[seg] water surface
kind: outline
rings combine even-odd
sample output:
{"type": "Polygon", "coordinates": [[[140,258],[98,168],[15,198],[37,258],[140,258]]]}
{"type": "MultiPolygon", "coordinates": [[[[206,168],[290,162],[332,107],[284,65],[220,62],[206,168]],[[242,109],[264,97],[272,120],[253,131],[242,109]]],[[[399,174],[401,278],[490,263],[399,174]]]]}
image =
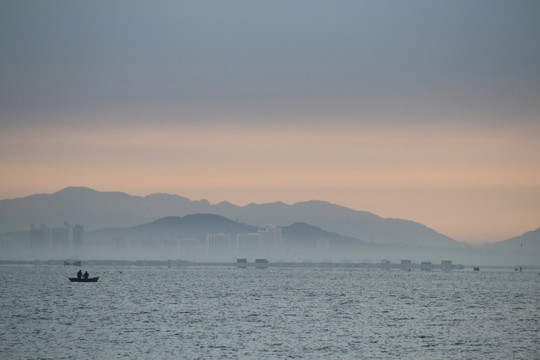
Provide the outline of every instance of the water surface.
{"type": "Polygon", "coordinates": [[[352,269],[290,269],[286,268],[244,269],[221,267],[88,267],[91,276],[100,275],[99,283],[72,283],[66,278],[79,270],[71,267],[8,265],[0,267],[0,359],[135,359],[156,358],[210,359],[242,358],[251,359],[438,359],[539,359],[540,276],[535,272],[485,271],[411,272],[352,269]]]}

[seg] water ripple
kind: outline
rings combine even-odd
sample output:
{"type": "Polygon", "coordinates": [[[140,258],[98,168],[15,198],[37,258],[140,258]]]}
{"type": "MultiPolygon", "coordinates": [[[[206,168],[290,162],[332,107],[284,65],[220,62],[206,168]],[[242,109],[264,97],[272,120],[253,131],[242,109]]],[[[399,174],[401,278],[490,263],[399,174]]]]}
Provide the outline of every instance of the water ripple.
{"type": "Polygon", "coordinates": [[[50,266],[0,266],[0,359],[83,359],[174,358],[197,359],[253,358],[262,359],[363,359],[399,358],[422,359],[442,358],[495,359],[538,359],[540,279],[535,273],[500,272],[406,272],[347,269],[268,269],[264,271],[226,268],[96,267],[88,270],[101,278],[95,284],[79,284],[67,282],[67,268],[50,266]]]}

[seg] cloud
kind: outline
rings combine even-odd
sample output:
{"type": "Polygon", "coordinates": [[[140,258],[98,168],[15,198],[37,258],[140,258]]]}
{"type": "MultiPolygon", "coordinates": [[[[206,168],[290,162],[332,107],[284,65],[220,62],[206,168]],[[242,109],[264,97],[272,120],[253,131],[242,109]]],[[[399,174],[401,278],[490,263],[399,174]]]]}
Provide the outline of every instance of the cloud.
{"type": "Polygon", "coordinates": [[[251,2],[219,3],[203,2],[166,2],[155,4],[125,2],[72,4],[68,2],[11,4],[3,11],[1,68],[3,122],[15,121],[36,122],[43,111],[58,115],[74,112],[124,111],[129,108],[156,109],[176,114],[175,122],[183,122],[198,114],[207,122],[223,116],[232,118],[241,116],[255,122],[257,113],[272,114],[275,120],[286,118],[310,118],[319,114],[356,120],[375,116],[387,121],[400,116],[433,121],[435,113],[459,118],[465,115],[515,114],[525,117],[538,114],[539,64],[540,46],[536,40],[540,32],[536,17],[539,5],[534,2],[513,6],[505,2],[363,2],[320,3],[306,2],[251,2]],[[34,111],[33,116],[27,116],[29,109],[34,111]]]}

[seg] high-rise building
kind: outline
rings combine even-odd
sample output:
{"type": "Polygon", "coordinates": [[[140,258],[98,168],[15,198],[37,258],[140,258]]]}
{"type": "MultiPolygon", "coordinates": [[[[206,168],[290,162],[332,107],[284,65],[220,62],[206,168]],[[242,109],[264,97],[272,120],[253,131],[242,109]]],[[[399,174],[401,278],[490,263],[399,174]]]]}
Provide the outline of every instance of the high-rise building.
{"type": "Polygon", "coordinates": [[[40,227],[36,227],[32,223],[30,231],[30,245],[32,249],[42,250],[48,247],[50,242],[51,234],[51,229],[45,225],[41,223],[40,227]]]}
{"type": "Polygon", "coordinates": [[[277,249],[281,248],[283,245],[282,229],[276,225],[269,225],[264,229],[259,232],[263,237],[263,241],[266,247],[277,249]]]}
{"type": "Polygon", "coordinates": [[[51,228],[49,244],[49,248],[55,250],[60,250],[71,249],[72,245],[71,231],[71,227],[66,226],[64,227],[59,227],[51,228]]]}
{"type": "Polygon", "coordinates": [[[210,255],[222,255],[227,254],[231,252],[235,249],[235,244],[232,240],[231,235],[222,233],[216,234],[207,234],[207,239],[208,250],[210,255]]]}
{"type": "Polygon", "coordinates": [[[82,225],[77,224],[73,226],[72,231],[72,238],[73,248],[76,250],[82,249],[84,240],[84,229],[82,225]]]}
{"type": "Polygon", "coordinates": [[[237,256],[253,256],[260,252],[262,248],[263,242],[263,235],[259,233],[249,233],[247,234],[237,234],[236,243],[236,250],[237,256]]]}
{"type": "Polygon", "coordinates": [[[30,245],[32,249],[39,250],[51,249],[52,250],[77,250],[82,248],[84,237],[84,228],[80,225],[70,226],[69,224],[65,223],[63,227],[53,227],[42,224],[38,227],[32,224],[30,231],[30,245]]]}

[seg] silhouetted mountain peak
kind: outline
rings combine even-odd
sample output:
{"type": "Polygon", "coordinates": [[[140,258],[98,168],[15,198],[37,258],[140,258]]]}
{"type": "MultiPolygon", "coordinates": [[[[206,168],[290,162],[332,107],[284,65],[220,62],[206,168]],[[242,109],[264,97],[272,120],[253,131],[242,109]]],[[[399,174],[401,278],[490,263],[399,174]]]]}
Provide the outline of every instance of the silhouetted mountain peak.
{"type": "Polygon", "coordinates": [[[305,230],[321,230],[321,229],[315,226],[308,224],[304,222],[295,222],[287,227],[287,228],[292,229],[304,231],[305,230]]]}
{"type": "Polygon", "coordinates": [[[253,202],[245,206],[245,208],[254,208],[263,206],[267,207],[271,207],[288,206],[287,204],[281,201],[274,201],[276,202],[264,203],[263,204],[255,203],[253,202]]]}
{"type": "Polygon", "coordinates": [[[487,246],[504,247],[524,247],[532,246],[540,251],[540,228],[527,232],[519,236],[518,236],[493,244],[487,246]]]}
{"type": "Polygon", "coordinates": [[[135,236],[139,236],[135,234],[143,234],[147,236],[151,233],[151,237],[159,237],[165,234],[182,237],[192,237],[200,239],[204,239],[207,234],[216,233],[236,234],[241,233],[257,232],[260,228],[253,226],[236,222],[222,216],[213,214],[192,214],[181,217],[175,216],[164,217],[152,222],[120,230],[135,236]]]}
{"type": "Polygon", "coordinates": [[[213,214],[192,214],[181,217],[177,216],[168,216],[146,224],[140,225],[138,227],[151,226],[181,226],[186,224],[190,224],[200,226],[206,226],[209,224],[230,224],[234,222],[222,216],[213,214]]]}
{"type": "Polygon", "coordinates": [[[91,189],[87,187],[80,187],[70,186],[63,189],[52,194],[53,196],[57,195],[61,195],[86,194],[98,194],[99,192],[95,190],[91,189]]]}
{"type": "Polygon", "coordinates": [[[229,207],[236,206],[236,205],[228,201],[223,201],[221,202],[216,204],[215,206],[229,207]]]}
{"type": "Polygon", "coordinates": [[[163,193],[155,193],[153,194],[148,195],[144,198],[151,200],[155,200],[157,201],[162,200],[169,201],[170,199],[174,199],[186,201],[190,201],[188,198],[173,194],[163,193]]]}

